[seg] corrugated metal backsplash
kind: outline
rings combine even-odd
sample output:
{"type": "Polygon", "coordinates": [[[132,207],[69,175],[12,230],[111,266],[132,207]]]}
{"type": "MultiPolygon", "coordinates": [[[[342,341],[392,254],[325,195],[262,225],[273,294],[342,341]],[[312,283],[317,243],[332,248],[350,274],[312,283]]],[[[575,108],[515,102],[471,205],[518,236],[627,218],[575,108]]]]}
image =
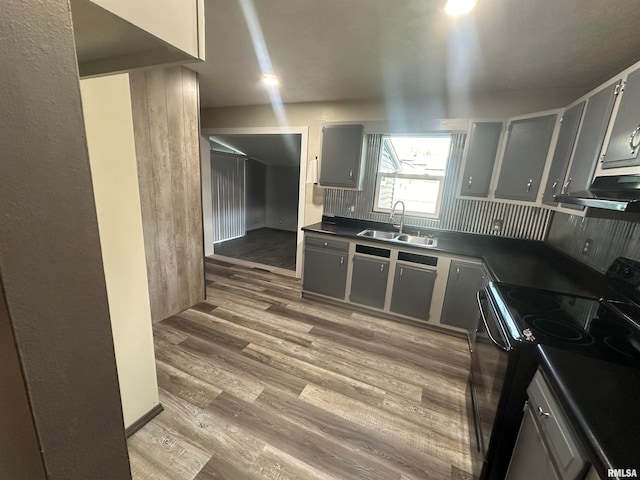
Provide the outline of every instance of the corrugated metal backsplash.
{"type": "MultiPolygon", "coordinates": [[[[509,237],[538,240],[543,240],[551,218],[551,211],[542,208],[523,205],[514,205],[498,202],[456,198],[457,181],[462,160],[465,139],[466,135],[458,134],[452,136],[451,156],[447,168],[439,220],[430,219],[406,215],[405,223],[412,226],[453,230],[473,233],[490,234],[509,237]],[[497,233],[491,230],[493,219],[502,219],[504,223],[501,232],[497,233]]],[[[376,175],[382,141],[382,135],[368,135],[368,151],[363,191],[355,191],[336,189],[325,189],[324,214],[384,222],[388,222],[389,218],[387,214],[373,212],[376,175]],[[349,212],[350,206],[354,206],[354,212],[349,212]]]]}
{"type": "Polygon", "coordinates": [[[582,217],[556,212],[550,228],[547,243],[587,265],[604,273],[615,258],[621,256],[640,261],[640,224],[637,220],[629,221],[617,219],[582,217]],[[587,239],[592,241],[587,255],[583,254],[584,243],[587,239]]]}

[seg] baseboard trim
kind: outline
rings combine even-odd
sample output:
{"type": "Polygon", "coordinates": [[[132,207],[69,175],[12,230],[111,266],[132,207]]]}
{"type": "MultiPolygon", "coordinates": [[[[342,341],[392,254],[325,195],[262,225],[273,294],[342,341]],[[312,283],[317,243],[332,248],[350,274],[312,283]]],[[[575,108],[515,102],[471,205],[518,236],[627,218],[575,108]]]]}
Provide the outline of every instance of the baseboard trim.
{"type": "Polygon", "coordinates": [[[381,319],[395,321],[430,330],[445,334],[451,336],[467,339],[467,334],[463,331],[436,324],[428,323],[425,321],[415,320],[411,318],[395,314],[391,312],[382,311],[364,306],[335,299],[322,295],[310,292],[302,291],[302,297],[333,305],[345,307],[354,311],[370,315],[375,316],[381,319]]]}
{"type": "Polygon", "coordinates": [[[285,276],[297,278],[295,270],[289,270],[278,267],[258,263],[221,255],[213,253],[215,254],[213,255],[205,257],[214,260],[218,260],[232,264],[261,270],[265,270],[273,273],[285,276]]]}
{"type": "Polygon", "coordinates": [[[141,417],[128,427],[125,429],[126,439],[130,437],[135,433],[164,410],[163,406],[160,404],[158,404],[141,417]]]}

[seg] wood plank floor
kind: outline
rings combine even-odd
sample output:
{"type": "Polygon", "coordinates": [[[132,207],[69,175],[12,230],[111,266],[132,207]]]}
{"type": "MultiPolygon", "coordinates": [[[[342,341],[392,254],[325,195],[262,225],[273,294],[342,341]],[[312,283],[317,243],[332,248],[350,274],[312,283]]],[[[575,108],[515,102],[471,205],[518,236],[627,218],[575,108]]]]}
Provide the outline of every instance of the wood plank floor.
{"type": "Polygon", "coordinates": [[[134,480],[161,479],[183,480],[236,479],[378,479],[382,480],[471,479],[465,392],[470,357],[463,339],[351,311],[341,307],[301,298],[299,280],[258,270],[206,260],[207,300],[154,326],[160,397],[165,410],[128,440],[134,480]]]}
{"type": "Polygon", "coordinates": [[[297,233],[269,228],[261,228],[254,230],[247,231],[245,236],[215,244],[214,249],[215,254],[261,264],[295,271],[296,263],[297,233]]]}

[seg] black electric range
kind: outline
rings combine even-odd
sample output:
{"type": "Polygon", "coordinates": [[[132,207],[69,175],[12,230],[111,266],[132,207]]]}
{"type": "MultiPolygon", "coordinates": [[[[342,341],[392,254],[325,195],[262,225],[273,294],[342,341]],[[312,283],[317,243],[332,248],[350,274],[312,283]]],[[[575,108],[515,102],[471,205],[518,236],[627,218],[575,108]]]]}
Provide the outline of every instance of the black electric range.
{"type": "Polygon", "coordinates": [[[494,283],[488,286],[487,291],[499,312],[505,331],[510,338],[513,347],[523,342],[545,345],[619,364],[640,367],[640,307],[630,302],[613,301],[577,296],[539,289],[535,289],[505,284],[494,283]]]}
{"type": "Polygon", "coordinates": [[[619,295],[609,299],[581,296],[541,289],[501,283],[491,283],[477,295],[480,313],[479,325],[472,346],[472,364],[469,387],[469,404],[476,431],[472,446],[475,453],[474,472],[482,479],[504,479],[522,416],[522,409],[526,400],[526,389],[538,365],[537,345],[542,345],[616,364],[640,368],[640,302],[640,263],[625,259],[617,259],[606,273],[607,281],[619,295]]]}

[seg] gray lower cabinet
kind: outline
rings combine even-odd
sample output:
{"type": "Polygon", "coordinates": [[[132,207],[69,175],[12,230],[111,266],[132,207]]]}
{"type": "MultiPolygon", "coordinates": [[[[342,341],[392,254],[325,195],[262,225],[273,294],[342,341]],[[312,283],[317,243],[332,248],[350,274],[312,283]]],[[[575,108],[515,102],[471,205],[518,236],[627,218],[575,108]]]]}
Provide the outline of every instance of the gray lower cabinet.
{"type": "Polygon", "coordinates": [[[391,312],[424,320],[428,320],[436,274],[435,269],[418,268],[401,264],[396,265],[390,308],[391,312]]]}
{"type": "Polygon", "coordinates": [[[363,153],[364,131],[363,125],[328,125],[323,128],[319,184],[321,186],[358,189],[362,187],[362,173],[364,169],[361,168],[363,153]]]}
{"type": "Polygon", "coordinates": [[[488,194],[493,170],[501,133],[503,126],[503,122],[473,122],[470,129],[469,141],[462,180],[460,188],[460,195],[469,196],[486,197],[488,194]]]}
{"type": "Polygon", "coordinates": [[[516,443],[507,474],[507,480],[549,479],[576,480],[584,478],[585,471],[589,466],[584,453],[574,434],[569,422],[556,397],[539,368],[527,389],[528,399],[524,417],[516,443]]]}
{"type": "Polygon", "coordinates": [[[478,315],[478,308],[476,300],[476,293],[483,288],[486,275],[482,265],[459,261],[451,261],[444,302],[440,322],[442,324],[463,328],[472,331],[477,327],[478,315]]]}
{"type": "Polygon", "coordinates": [[[506,145],[495,195],[498,198],[529,201],[536,201],[557,117],[556,113],[552,114],[511,121],[508,127],[506,145]]]}
{"type": "Polygon", "coordinates": [[[602,168],[612,168],[636,165],[640,164],[640,159],[638,155],[640,151],[640,69],[629,74],[625,83],[624,88],[605,155],[603,161],[602,168]]]}
{"type": "Polygon", "coordinates": [[[507,475],[507,480],[530,480],[534,479],[559,480],[553,465],[551,458],[535,420],[533,411],[527,405],[519,434],[516,447],[513,454],[507,475]]]}
{"type": "Polygon", "coordinates": [[[576,144],[572,162],[562,192],[571,193],[587,190],[592,182],[593,176],[598,163],[605,136],[610,120],[620,81],[596,92],[588,98],[584,116],[576,144]]]}
{"type": "Polygon", "coordinates": [[[307,238],[305,244],[303,275],[303,290],[324,295],[338,299],[344,300],[346,287],[348,259],[348,243],[342,242],[332,242],[314,238],[307,238]]]}
{"type": "Polygon", "coordinates": [[[560,194],[562,189],[572,153],[573,151],[580,122],[586,101],[582,101],[564,112],[561,121],[561,125],[549,173],[542,200],[544,204],[551,205],[557,204],[554,199],[554,195],[560,194]]]}
{"type": "Polygon", "coordinates": [[[353,265],[350,296],[349,298],[351,302],[381,309],[384,307],[387,285],[389,265],[389,260],[380,259],[375,257],[367,257],[355,255],[353,259],[353,265]]]}

